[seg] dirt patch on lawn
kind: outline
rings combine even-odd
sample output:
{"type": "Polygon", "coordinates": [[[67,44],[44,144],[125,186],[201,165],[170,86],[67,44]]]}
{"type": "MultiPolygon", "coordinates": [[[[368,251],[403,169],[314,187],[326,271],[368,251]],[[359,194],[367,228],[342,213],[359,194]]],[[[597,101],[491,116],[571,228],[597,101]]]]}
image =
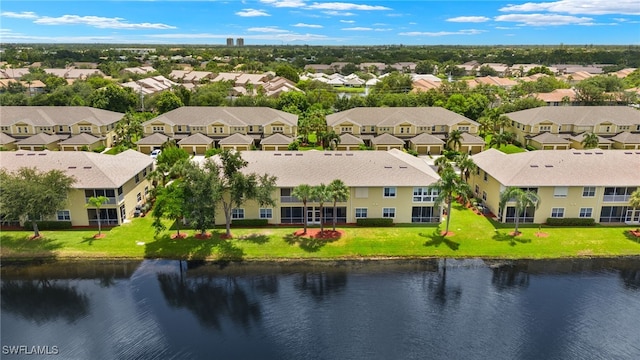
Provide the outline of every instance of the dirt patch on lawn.
{"type": "Polygon", "coordinates": [[[196,233],[194,236],[194,238],[201,240],[211,239],[212,235],[211,233],[203,233],[205,234],[200,233],[196,233]]]}
{"type": "Polygon", "coordinates": [[[325,230],[321,232],[320,229],[313,228],[311,229],[307,229],[306,235],[303,228],[293,233],[294,237],[300,237],[312,239],[327,240],[336,240],[342,237],[346,233],[342,230],[335,230],[337,231],[329,230],[325,230]]]}
{"type": "Polygon", "coordinates": [[[447,232],[443,231],[439,234],[442,236],[447,237],[454,236],[455,234],[454,232],[450,231],[447,232]]]}
{"type": "Polygon", "coordinates": [[[93,239],[101,239],[106,237],[106,234],[95,234],[93,237],[93,239]]]}
{"type": "Polygon", "coordinates": [[[170,238],[175,240],[176,239],[184,239],[188,237],[189,235],[186,233],[182,233],[178,234],[172,234],[170,237],[170,238]]]}
{"type": "Polygon", "coordinates": [[[537,237],[542,238],[546,238],[550,235],[548,233],[542,232],[536,232],[535,235],[537,237]]]}

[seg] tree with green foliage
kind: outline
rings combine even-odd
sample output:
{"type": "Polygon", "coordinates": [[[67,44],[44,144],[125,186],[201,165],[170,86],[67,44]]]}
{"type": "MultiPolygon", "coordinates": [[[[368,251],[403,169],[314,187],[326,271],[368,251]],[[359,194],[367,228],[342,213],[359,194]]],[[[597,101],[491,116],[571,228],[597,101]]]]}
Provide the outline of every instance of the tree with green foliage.
{"type": "Polygon", "coordinates": [[[246,174],[240,171],[249,164],[242,158],[240,152],[224,150],[219,154],[220,164],[220,186],[222,194],[221,200],[225,217],[226,227],[226,238],[231,237],[231,225],[233,210],[239,208],[248,200],[253,200],[257,202],[260,207],[271,206],[275,206],[275,202],[272,197],[275,190],[275,184],[276,178],[267,174],[259,175],[255,173],[246,174]]]}
{"type": "Polygon", "coordinates": [[[187,211],[189,200],[187,195],[185,182],[181,179],[172,182],[165,186],[156,189],[156,198],[152,214],[154,219],[153,225],[156,235],[167,228],[162,221],[162,218],[167,218],[173,220],[177,231],[176,236],[180,238],[180,231],[181,223],[187,211]]]}
{"type": "Polygon", "coordinates": [[[454,130],[449,133],[446,141],[446,145],[449,149],[457,151],[459,150],[462,144],[463,134],[460,130],[454,130]]]}
{"type": "Polygon", "coordinates": [[[465,204],[467,202],[471,193],[471,189],[469,185],[460,178],[452,167],[445,167],[443,171],[440,174],[440,179],[434,184],[428,187],[432,190],[437,191],[438,195],[435,201],[435,206],[440,206],[443,204],[447,204],[446,223],[446,227],[443,236],[447,236],[449,232],[452,204],[454,200],[454,195],[459,195],[465,204]]]}
{"type": "Polygon", "coordinates": [[[412,81],[410,75],[400,73],[396,71],[391,73],[387,76],[381,79],[381,81],[377,83],[372,91],[376,93],[384,94],[387,93],[396,93],[398,94],[403,93],[405,94],[410,92],[412,88],[412,81]]]}
{"type": "Polygon", "coordinates": [[[584,149],[590,149],[597,148],[599,144],[599,140],[598,136],[594,133],[585,133],[583,139],[581,142],[581,146],[582,145],[584,149]]]}
{"type": "Polygon", "coordinates": [[[526,74],[526,76],[530,76],[536,74],[545,74],[549,76],[553,76],[555,75],[548,67],[544,66],[538,66],[531,68],[526,74]]]}
{"type": "Polygon", "coordinates": [[[295,68],[288,64],[282,64],[277,67],[275,72],[276,76],[280,76],[289,80],[297,84],[300,79],[298,73],[298,72],[295,68]]]}
{"type": "Polygon", "coordinates": [[[160,114],[163,114],[170,111],[180,107],[184,106],[184,104],[180,98],[175,93],[168,91],[163,91],[156,97],[155,102],[156,111],[160,114]]]}
{"type": "Polygon", "coordinates": [[[333,202],[333,231],[335,232],[336,228],[337,216],[337,202],[344,202],[348,200],[350,194],[349,192],[349,188],[345,185],[343,181],[339,179],[334,179],[327,187],[330,197],[333,202]]]}
{"type": "Polygon", "coordinates": [[[321,233],[324,232],[324,203],[331,200],[331,195],[328,189],[327,185],[321,183],[321,184],[313,187],[311,193],[311,197],[312,201],[319,203],[320,221],[321,233]]]}
{"type": "Polygon", "coordinates": [[[307,232],[308,221],[307,206],[308,201],[312,198],[313,193],[313,189],[310,185],[306,184],[300,184],[294,188],[292,192],[292,196],[296,197],[298,199],[303,203],[304,225],[304,230],[303,234],[306,234],[307,232]]]}
{"type": "Polygon", "coordinates": [[[184,177],[186,195],[188,199],[186,206],[185,212],[192,226],[199,231],[201,235],[205,235],[207,229],[215,226],[215,213],[216,207],[220,202],[222,194],[220,180],[220,173],[217,164],[211,159],[206,159],[202,166],[187,160],[187,170],[184,177]]]}
{"type": "Polygon", "coordinates": [[[156,161],[156,165],[166,164],[169,169],[177,163],[182,160],[188,160],[190,156],[185,150],[176,146],[167,146],[162,150],[161,154],[157,156],[156,161]]]}
{"type": "Polygon", "coordinates": [[[515,202],[515,226],[514,235],[516,236],[520,233],[518,229],[520,214],[525,208],[533,206],[536,210],[540,204],[540,198],[536,191],[526,190],[516,187],[507,187],[500,195],[500,207],[504,213],[506,210],[506,204],[510,202],[515,202]]]}
{"type": "Polygon", "coordinates": [[[141,118],[134,113],[128,111],[123,117],[123,118],[116,123],[115,130],[116,135],[118,144],[123,146],[127,148],[131,148],[135,147],[135,141],[142,137],[143,133],[143,130],[141,118]]]}
{"type": "Polygon", "coordinates": [[[51,170],[47,172],[40,172],[36,169],[24,167],[11,174],[4,169],[0,170],[0,208],[5,218],[10,219],[22,220],[27,217],[31,220],[35,238],[40,236],[36,220],[55,214],[57,210],[63,208],[67,202],[70,191],[75,179],[59,170],[51,170]]]}
{"type": "Polygon", "coordinates": [[[95,208],[96,210],[98,225],[98,236],[102,235],[101,234],[101,213],[100,215],[102,205],[103,205],[108,202],[109,199],[105,196],[100,196],[96,197],[90,197],[86,206],[95,208]]]}
{"type": "Polygon", "coordinates": [[[466,182],[471,173],[477,169],[477,166],[471,157],[466,153],[462,153],[456,157],[455,161],[457,166],[460,171],[460,178],[466,182]]]}
{"type": "MultiPolygon", "coordinates": [[[[630,221],[632,222],[634,221],[634,217],[638,208],[640,208],[640,189],[636,189],[635,191],[631,193],[629,200],[629,206],[632,207],[631,217],[630,221]]],[[[640,213],[638,216],[638,222],[640,222],[640,213]]]]}
{"type": "Polygon", "coordinates": [[[123,113],[130,111],[135,109],[138,102],[138,98],[131,88],[124,88],[114,84],[110,84],[105,87],[97,90],[91,95],[90,102],[92,107],[123,113]]]}

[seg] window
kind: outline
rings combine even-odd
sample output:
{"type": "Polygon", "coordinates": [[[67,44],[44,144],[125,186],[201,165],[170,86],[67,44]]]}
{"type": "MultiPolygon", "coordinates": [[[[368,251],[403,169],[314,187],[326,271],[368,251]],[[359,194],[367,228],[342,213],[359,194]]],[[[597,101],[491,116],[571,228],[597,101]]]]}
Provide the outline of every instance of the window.
{"type": "Polygon", "coordinates": [[[147,186],[145,186],[144,191],[145,196],[148,195],[149,191],[149,187],[147,186]]]}
{"type": "Polygon", "coordinates": [[[557,198],[563,198],[567,197],[568,191],[568,187],[555,187],[554,190],[554,197],[557,198]]]}
{"type": "Polygon", "coordinates": [[[551,215],[552,218],[563,218],[564,216],[564,208],[552,208],[551,215]]]}
{"type": "Polygon", "coordinates": [[[136,174],[134,178],[135,179],[135,183],[138,183],[140,181],[139,174],[136,174]]]}
{"type": "Polygon", "coordinates": [[[355,208],[355,217],[356,219],[361,218],[367,218],[367,208],[355,208]]]}
{"type": "Polygon", "coordinates": [[[368,188],[364,187],[360,187],[362,188],[356,188],[355,191],[355,198],[368,198],[368,188]]]}
{"type": "Polygon", "coordinates": [[[232,209],[232,219],[244,219],[244,209],[240,208],[236,208],[232,209]]]}
{"type": "Polygon", "coordinates": [[[580,208],[579,217],[582,218],[591,218],[592,216],[592,208],[580,208]]]}
{"type": "Polygon", "coordinates": [[[412,208],[412,223],[428,223],[435,222],[439,221],[439,216],[436,209],[435,211],[433,207],[423,207],[420,206],[412,208]]]}
{"type": "Polygon", "coordinates": [[[138,194],[137,192],[136,199],[137,197],[137,202],[141,202],[142,201],[142,197],[140,191],[138,194]]]}
{"type": "Polygon", "coordinates": [[[282,133],[283,131],[283,127],[281,126],[273,126],[272,129],[273,132],[276,133],[282,133]]]}
{"type": "Polygon", "coordinates": [[[71,221],[70,215],[70,211],[68,210],[61,210],[57,211],[57,220],[60,221],[71,221]]]}
{"type": "Polygon", "coordinates": [[[582,196],[585,197],[594,197],[595,195],[595,187],[584,187],[582,196]]]}
{"type": "Polygon", "coordinates": [[[487,199],[487,194],[484,190],[482,193],[482,198],[485,202],[487,199]]]}
{"type": "Polygon", "coordinates": [[[152,131],[155,132],[164,132],[164,126],[152,126],[152,131]]]}
{"type": "Polygon", "coordinates": [[[273,215],[273,209],[269,208],[260,208],[259,213],[260,211],[260,219],[272,219],[273,215]]]}
{"type": "Polygon", "coordinates": [[[475,193],[478,194],[479,194],[480,190],[479,191],[479,186],[477,185],[475,185],[475,193]]]}
{"type": "Polygon", "coordinates": [[[488,180],[488,175],[486,171],[484,173],[483,179],[486,183],[488,180]]]}
{"type": "Polygon", "coordinates": [[[469,132],[470,127],[468,126],[458,126],[458,130],[461,132],[469,132]]]}
{"type": "Polygon", "coordinates": [[[540,126],[540,132],[550,132],[551,130],[551,126],[547,125],[543,126],[540,126]]]}
{"type": "Polygon", "coordinates": [[[427,187],[414,187],[413,192],[413,202],[434,202],[438,195],[438,191],[435,189],[431,189],[427,187]]]}
{"type": "Polygon", "coordinates": [[[383,197],[388,198],[395,198],[396,196],[396,187],[385,187],[383,191],[383,197]]]}
{"type": "Polygon", "coordinates": [[[383,208],[383,218],[395,218],[395,208],[383,208]]]}

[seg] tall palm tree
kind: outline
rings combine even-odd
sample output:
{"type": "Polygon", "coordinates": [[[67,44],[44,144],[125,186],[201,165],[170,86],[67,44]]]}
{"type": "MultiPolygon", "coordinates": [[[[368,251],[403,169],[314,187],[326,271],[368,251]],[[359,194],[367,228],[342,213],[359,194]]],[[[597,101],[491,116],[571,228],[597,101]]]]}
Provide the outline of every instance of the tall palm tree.
{"type": "Polygon", "coordinates": [[[303,234],[307,233],[308,216],[307,211],[307,203],[312,197],[313,193],[313,189],[310,185],[306,184],[301,184],[296,187],[292,190],[292,195],[297,198],[303,203],[304,221],[304,230],[303,234]]]}
{"type": "Polygon", "coordinates": [[[98,236],[102,235],[101,234],[101,217],[100,212],[102,205],[103,205],[108,202],[109,199],[105,196],[100,196],[96,197],[91,197],[88,199],[88,203],[85,205],[88,207],[90,206],[96,208],[97,217],[98,223],[98,236]]]}
{"type": "MultiPolygon", "coordinates": [[[[634,219],[634,216],[637,208],[640,208],[640,189],[638,189],[631,193],[629,200],[629,205],[633,208],[631,216],[631,221],[635,220],[634,219]]],[[[640,221],[640,214],[638,217],[638,221],[640,221]]]]}
{"type": "Polygon", "coordinates": [[[328,189],[330,196],[333,201],[333,232],[336,228],[337,214],[337,202],[342,202],[346,201],[349,197],[349,188],[345,185],[343,181],[339,179],[335,179],[328,185],[328,189]]]}
{"type": "Polygon", "coordinates": [[[466,182],[471,172],[476,170],[477,166],[471,157],[466,153],[458,155],[455,161],[460,171],[460,178],[466,182]]]}
{"type": "Polygon", "coordinates": [[[514,234],[517,235],[519,234],[518,228],[520,213],[522,211],[528,207],[533,206],[538,209],[540,202],[540,196],[535,192],[530,190],[526,190],[516,187],[507,187],[500,195],[500,208],[506,211],[505,205],[509,202],[515,202],[515,229],[514,234]]]}
{"type": "Polygon", "coordinates": [[[590,149],[597,148],[599,144],[599,139],[598,137],[595,133],[591,132],[593,133],[588,133],[584,134],[583,140],[581,141],[581,145],[582,145],[584,149],[590,149]]]}
{"type": "Polygon", "coordinates": [[[437,168],[437,173],[440,174],[447,168],[452,168],[452,166],[449,160],[446,156],[439,156],[434,162],[434,164],[437,168]]]}
{"type": "Polygon", "coordinates": [[[449,232],[449,228],[451,215],[451,211],[454,195],[457,194],[461,196],[464,202],[467,202],[471,193],[471,189],[469,185],[460,179],[460,178],[452,168],[445,168],[440,175],[441,178],[434,184],[429,187],[430,189],[438,191],[438,196],[435,202],[436,206],[440,206],[443,202],[447,204],[447,215],[446,228],[444,234],[445,237],[449,232]]]}
{"type": "Polygon", "coordinates": [[[462,139],[462,135],[463,133],[459,130],[454,130],[449,133],[446,143],[447,147],[453,150],[454,150],[458,151],[461,146],[462,139]]]}
{"type": "Polygon", "coordinates": [[[311,195],[312,200],[319,203],[321,234],[324,230],[324,221],[323,217],[324,207],[324,203],[330,200],[330,194],[327,185],[322,184],[312,187],[312,197],[311,195]]]}

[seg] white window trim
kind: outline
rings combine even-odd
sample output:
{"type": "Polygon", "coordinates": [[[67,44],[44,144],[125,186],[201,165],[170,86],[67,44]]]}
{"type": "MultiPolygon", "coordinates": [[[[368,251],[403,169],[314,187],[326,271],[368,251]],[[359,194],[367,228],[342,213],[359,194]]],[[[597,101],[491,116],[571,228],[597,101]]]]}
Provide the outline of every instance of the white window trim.
{"type": "Polygon", "coordinates": [[[383,187],[383,198],[396,198],[397,196],[397,187],[383,187]],[[384,193],[386,193],[386,189],[393,189],[393,194],[392,196],[388,196],[384,193]]]}
{"type": "Polygon", "coordinates": [[[236,220],[244,219],[245,217],[245,213],[244,208],[235,208],[233,209],[232,210],[232,219],[238,219],[236,220]],[[236,216],[239,214],[235,211],[237,211],[243,216],[241,217],[236,216]]]}
{"type": "Polygon", "coordinates": [[[555,187],[554,188],[554,198],[566,198],[568,195],[569,188],[566,186],[557,186],[555,187]]]}
{"type": "Polygon", "coordinates": [[[363,218],[367,218],[368,216],[368,208],[360,207],[356,207],[354,211],[355,211],[355,218],[358,219],[363,218]],[[365,212],[365,216],[358,216],[358,210],[364,210],[365,212]]]}
{"type": "Polygon", "coordinates": [[[57,221],[71,221],[71,214],[70,210],[66,209],[61,209],[63,210],[57,210],[56,213],[56,217],[57,221]],[[59,212],[64,212],[68,213],[69,220],[65,219],[60,220],[59,212]]]}
{"type": "Polygon", "coordinates": [[[594,198],[596,194],[596,187],[590,186],[584,186],[582,190],[582,197],[585,198],[594,198]],[[585,189],[587,189],[588,187],[589,189],[593,188],[593,195],[587,196],[585,196],[585,189]]]}
{"type": "Polygon", "coordinates": [[[551,213],[550,217],[553,218],[564,218],[565,212],[565,208],[561,207],[556,207],[551,209],[551,213]],[[554,216],[554,210],[557,210],[560,209],[562,210],[562,216],[554,216]]]}
{"type": "Polygon", "coordinates": [[[593,209],[594,208],[590,207],[579,208],[579,217],[582,218],[592,218],[593,216],[593,209]],[[586,210],[584,209],[588,209],[590,213],[589,216],[582,216],[582,210],[586,210]]]}
{"type": "Polygon", "coordinates": [[[273,217],[273,209],[271,208],[260,208],[259,211],[259,215],[260,219],[272,219],[273,217]],[[262,217],[263,213],[263,209],[267,214],[265,214],[270,216],[268,216],[262,217]],[[269,210],[268,214],[267,211],[267,210],[269,210]]]}
{"type": "Polygon", "coordinates": [[[395,218],[396,216],[396,208],[394,207],[386,207],[382,209],[382,217],[385,218],[395,218]],[[389,210],[387,209],[392,209],[393,211],[393,216],[385,216],[385,210],[389,210]]]}

